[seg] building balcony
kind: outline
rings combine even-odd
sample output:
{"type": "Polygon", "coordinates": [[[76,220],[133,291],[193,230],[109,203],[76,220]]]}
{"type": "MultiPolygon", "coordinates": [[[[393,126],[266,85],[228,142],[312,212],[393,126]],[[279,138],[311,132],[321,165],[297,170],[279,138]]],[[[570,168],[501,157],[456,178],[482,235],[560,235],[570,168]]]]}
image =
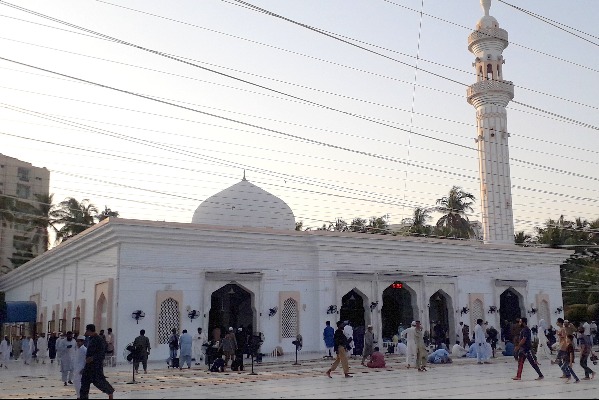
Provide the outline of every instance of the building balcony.
{"type": "Polygon", "coordinates": [[[468,50],[472,53],[476,54],[485,50],[486,48],[501,51],[509,45],[507,32],[505,29],[497,28],[482,28],[484,29],[477,30],[471,33],[468,37],[468,50]]]}
{"type": "Polygon", "coordinates": [[[505,107],[514,96],[514,87],[512,82],[508,81],[484,80],[469,86],[467,90],[467,101],[476,107],[483,104],[483,103],[500,105],[505,107]]]}

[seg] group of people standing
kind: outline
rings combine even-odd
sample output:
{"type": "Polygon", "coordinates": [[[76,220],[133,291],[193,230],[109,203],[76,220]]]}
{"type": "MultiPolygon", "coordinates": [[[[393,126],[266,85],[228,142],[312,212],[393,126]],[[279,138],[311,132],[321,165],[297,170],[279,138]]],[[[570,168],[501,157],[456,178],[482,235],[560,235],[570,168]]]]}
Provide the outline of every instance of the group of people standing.
{"type": "MultiPolygon", "coordinates": [[[[347,333],[344,329],[346,325],[344,321],[338,321],[336,331],[330,325],[330,321],[327,321],[323,333],[323,339],[327,348],[328,353],[325,357],[332,356],[331,349],[336,353],[335,360],[325,374],[332,379],[331,374],[341,363],[345,378],[351,378],[352,376],[349,371],[348,355],[354,338],[348,337],[347,333]]],[[[419,321],[413,321],[410,327],[402,331],[402,335],[405,339],[407,348],[406,355],[406,362],[408,369],[414,364],[418,371],[425,372],[426,368],[427,359],[429,355],[424,340],[424,331],[423,327],[419,321]]],[[[375,368],[385,367],[384,356],[380,351],[379,347],[374,345],[377,343],[374,335],[372,326],[369,324],[363,338],[362,360],[361,364],[368,367],[375,368]],[[370,358],[369,362],[365,364],[366,358],[370,358]]]]}
{"type": "MultiPolygon", "coordinates": [[[[250,350],[250,343],[254,342],[261,343],[264,339],[252,340],[253,335],[251,330],[246,331],[243,327],[238,327],[237,330],[230,326],[223,337],[220,328],[214,328],[212,332],[212,339],[208,340],[207,336],[200,326],[193,337],[184,329],[179,336],[176,327],[172,329],[168,341],[170,353],[167,363],[172,367],[182,369],[186,364],[189,369],[193,360],[195,360],[195,365],[200,365],[200,361],[204,360],[206,365],[210,368],[214,361],[220,359],[224,358],[221,370],[228,368],[231,361],[231,369],[235,370],[239,369],[243,370],[243,355],[247,354],[248,357],[256,352],[250,350]]],[[[254,350],[259,350],[259,346],[254,350]]]]}

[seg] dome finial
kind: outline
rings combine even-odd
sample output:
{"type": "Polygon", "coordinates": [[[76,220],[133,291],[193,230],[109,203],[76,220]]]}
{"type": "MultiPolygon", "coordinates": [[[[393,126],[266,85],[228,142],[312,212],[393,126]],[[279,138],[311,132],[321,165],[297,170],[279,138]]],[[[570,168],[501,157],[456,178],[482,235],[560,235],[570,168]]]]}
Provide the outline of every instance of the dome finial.
{"type": "Polygon", "coordinates": [[[241,180],[246,181],[245,170],[244,168],[243,173],[243,179],[241,180]]]}
{"type": "Polygon", "coordinates": [[[484,11],[484,15],[487,16],[491,15],[489,13],[489,12],[491,5],[491,0],[480,0],[480,2],[484,11]]]}

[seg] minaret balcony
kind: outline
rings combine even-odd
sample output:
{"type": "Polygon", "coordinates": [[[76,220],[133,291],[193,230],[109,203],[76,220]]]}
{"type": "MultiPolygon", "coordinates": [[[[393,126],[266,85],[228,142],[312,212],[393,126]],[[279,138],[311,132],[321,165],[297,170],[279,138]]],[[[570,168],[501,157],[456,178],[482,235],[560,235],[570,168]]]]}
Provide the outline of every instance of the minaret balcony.
{"type": "Polygon", "coordinates": [[[513,83],[509,81],[488,80],[484,80],[469,86],[467,90],[467,99],[468,103],[476,107],[483,104],[493,104],[505,107],[514,96],[514,88],[513,83]]]}
{"type": "Polygon", "coordinates": [[[468,36],[468,50],[474,54],[480,54],[485,52],[485,50],[493,50],[501,52],[508,46],[508,33],[506,30],[499,28],[482,28],[482,29],[474,31],[468,36]]]}

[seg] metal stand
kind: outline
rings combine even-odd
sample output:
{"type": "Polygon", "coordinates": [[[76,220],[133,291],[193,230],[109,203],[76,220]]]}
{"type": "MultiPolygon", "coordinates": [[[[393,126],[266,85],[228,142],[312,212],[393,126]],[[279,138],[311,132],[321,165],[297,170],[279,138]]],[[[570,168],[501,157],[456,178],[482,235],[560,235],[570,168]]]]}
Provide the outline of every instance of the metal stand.
{"type": "Polygon", "coordinates": [[[295,357],[295,363],[291,364],[294,365],[302,365],[298,363],[298,346],[296,346],[295,357]]]}
{"type": "Polygon", "coordinates": [[[129,384],[135,384],[140,383],[135,380],[135,372],[134,363],[132,363],[132,381],[126,383],[129,384]]]}
{"type": "Polygon", "coordinates": [[[251,373],[250,371],[249,375],[256,375],[258,374],[254,372],[254,355],[252,352],[251,359],[251,373]]]}

